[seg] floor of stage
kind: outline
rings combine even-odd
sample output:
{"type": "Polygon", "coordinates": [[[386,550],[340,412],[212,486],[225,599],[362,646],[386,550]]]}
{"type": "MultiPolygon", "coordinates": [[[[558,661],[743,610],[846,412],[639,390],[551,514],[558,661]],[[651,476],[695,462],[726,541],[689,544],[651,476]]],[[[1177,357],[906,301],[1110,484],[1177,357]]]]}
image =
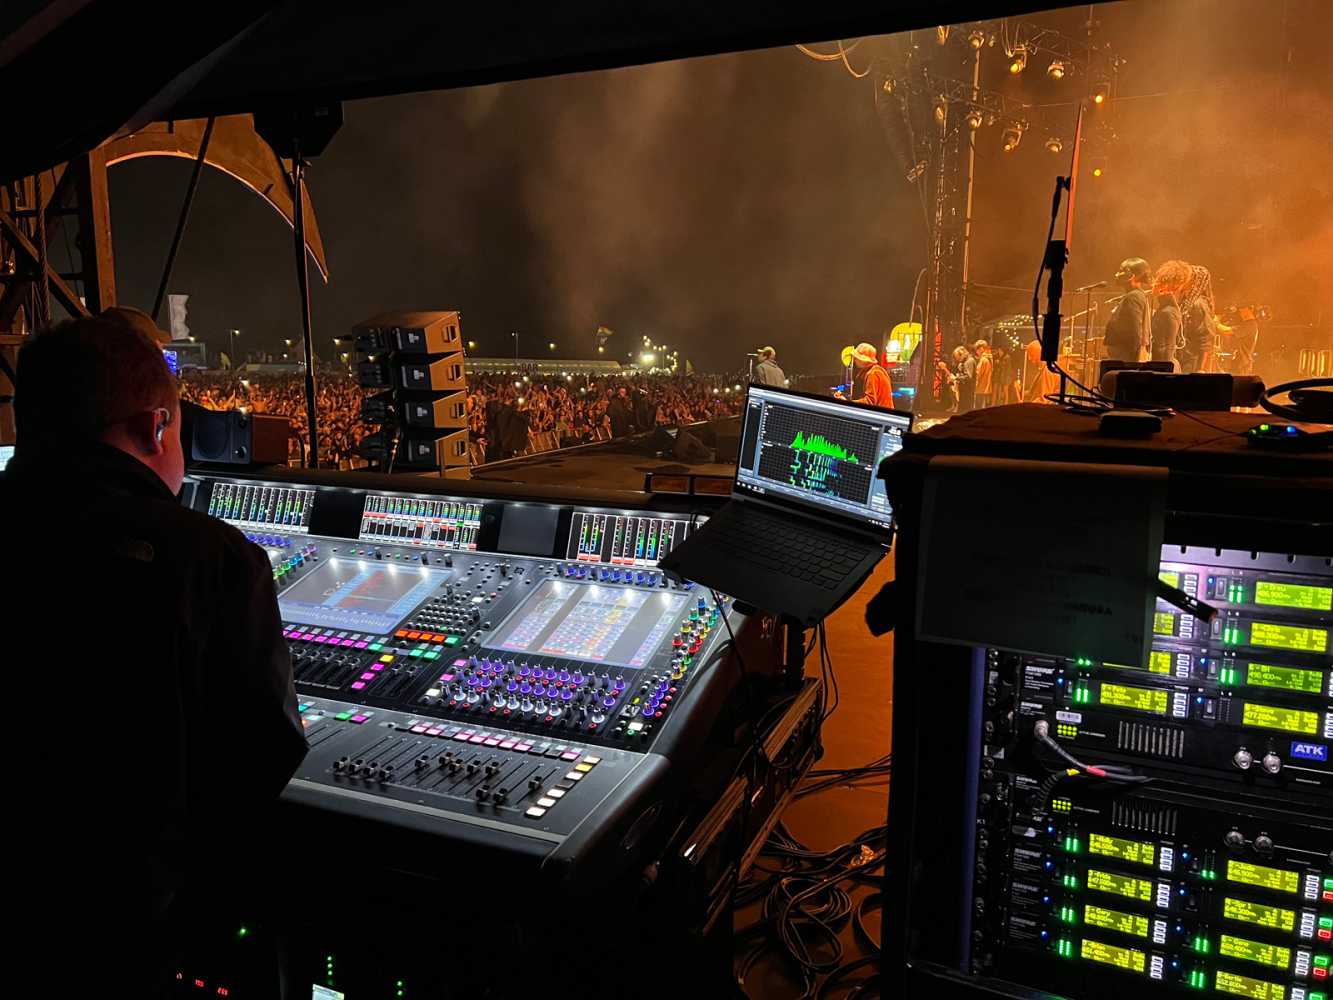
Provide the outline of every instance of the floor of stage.
{"type": "MultiPolygon", "coordinates": [[[[864,620],[864,606],[893,575],[893,559],[891,554],[850,600],[826,620],[826,631],[841,698],[837,712],[826,722],[823,733],[824,757],[814,767],[821,769],[849,768],[866,764],[890,752],[892,703],[892,636],[871,637],[864,620]]],[[[848,842],[866,830],[886,823],[889,788],[886,779],[875,783],[843,784],[793,802],[783,817],[790,832],[811,849],[824,851],[848,842]]],[[[780,998],[801,996],[801,990],[774,950],[745,977],[744,990],[750,997],[780,998]]],[[[848,922],[840,931],[844,962],[867,955],[848,922]]],[[[760,917],[757,904],[738,913],[736,926],[740,932],[760,917]]],[[[880,922],[878,909],[867,912],[866,927],[878,938],[880,922]]],[[[856,901],[874,888],[842,883],[856,901]]],[[[850,982],[874,972],[873,967],[855,974],[850,982]]],[[[812,656],[809,671],[818,671],[818,659],[812,656]]]]}

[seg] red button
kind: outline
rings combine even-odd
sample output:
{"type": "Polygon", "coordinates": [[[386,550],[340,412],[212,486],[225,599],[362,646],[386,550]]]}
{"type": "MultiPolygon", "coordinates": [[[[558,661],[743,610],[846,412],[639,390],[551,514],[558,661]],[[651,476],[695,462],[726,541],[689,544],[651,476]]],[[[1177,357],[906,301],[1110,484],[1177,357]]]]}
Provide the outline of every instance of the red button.
{"type": "Polygon", "coordinates": [[[1318,931],[1318,937],[1323,940],[1328,940],[1333,939],[1333,929],[1322,929],[1318,931]]]}
{"type": "Polygon", "coordinates": [[[1322,892],[1322,898],[1326,901],[1333,902],[1333,890],[1326,890],[1322,892]]]}
{"type": "Polygon", "coordinates": [[[1322,979],[1328,977],[1328,969],[1321,967],[1314,967],[1313,971],[1314,977],[1322,979]]]}

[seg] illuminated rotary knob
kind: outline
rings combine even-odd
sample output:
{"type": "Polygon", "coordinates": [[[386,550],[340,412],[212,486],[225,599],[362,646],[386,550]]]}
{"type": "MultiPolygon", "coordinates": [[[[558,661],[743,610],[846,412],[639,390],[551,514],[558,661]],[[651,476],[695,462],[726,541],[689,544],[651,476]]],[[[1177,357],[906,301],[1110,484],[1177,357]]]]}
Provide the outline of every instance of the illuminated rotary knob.
{"type": "Polygon", "coordinates": [[[1236,767],[1242,770],[1249,770],[1253,763],[1253,756],[1247,749],[1239,748],[1233,756],[1233,762],[1236,767]]]}

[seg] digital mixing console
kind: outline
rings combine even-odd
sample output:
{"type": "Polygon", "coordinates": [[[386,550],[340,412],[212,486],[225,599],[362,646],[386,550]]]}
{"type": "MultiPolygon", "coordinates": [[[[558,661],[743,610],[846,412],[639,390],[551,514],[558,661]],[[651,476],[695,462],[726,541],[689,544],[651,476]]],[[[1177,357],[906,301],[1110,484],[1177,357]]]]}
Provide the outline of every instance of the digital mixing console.
{"type": "Polygon", "coordinates": [[[665,771],[711,721],[739,674],[717,668],[729,644],[727,624],[742,637],[747,617],[704,589],[667,580],[654,566],[700,519],[689,511],[616,509],[516,500],[245,480],[232,476],[195,476],[189,485],[191,505],[236,525],[269,553],[310,752],[283,795],[290,802],[362,820],[482,844],[560,868],[581,865],[605,839],[622,834],[665,771]]]}

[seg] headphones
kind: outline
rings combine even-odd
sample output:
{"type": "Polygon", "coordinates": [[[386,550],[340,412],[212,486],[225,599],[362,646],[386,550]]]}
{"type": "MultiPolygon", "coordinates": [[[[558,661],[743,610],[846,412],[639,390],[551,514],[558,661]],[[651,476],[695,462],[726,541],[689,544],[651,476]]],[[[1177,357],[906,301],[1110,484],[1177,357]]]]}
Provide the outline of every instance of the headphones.
{"type": "Polygon", "coordinates": [[[170,421],[170,412],[160,407],[155,413],[160,412],[164,414],[163,419],[156,423],[155,432],[155,437],[158,444],[162,443],[167,425],[170,421]]]}

